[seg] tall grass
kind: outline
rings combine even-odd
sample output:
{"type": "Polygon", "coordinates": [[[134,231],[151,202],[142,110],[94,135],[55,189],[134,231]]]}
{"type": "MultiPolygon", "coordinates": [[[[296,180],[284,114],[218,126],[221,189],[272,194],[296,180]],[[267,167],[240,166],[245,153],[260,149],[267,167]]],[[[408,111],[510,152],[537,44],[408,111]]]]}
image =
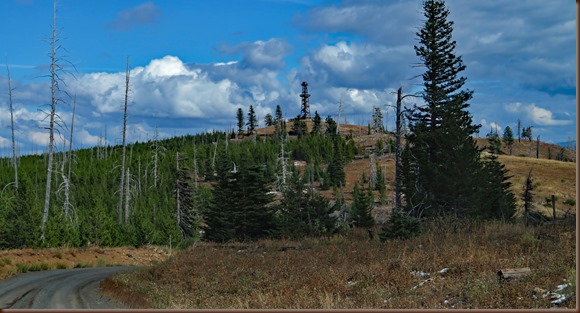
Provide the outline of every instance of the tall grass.
{"type": "MultiPolygon", "coordinates": [[[[119,275],[109,280],[103,285],[105,292],[137,308],[166,308],[307,309],[350,309],[373,308],[377,309],[498,308],[550,308],[550,302],[543,299],[534,299],[531,295],[534,288],[554,289],[575,267],[575,238],[558,234],[575,230],[574,225],[556,225],[528,228],[522,225],[497,222],[482,222],[448,218],[430,221],[421,236],[405,241],[371,241],[366,236],[366,231],[356,230],[346,236],[320,239],[305,239],[301,241],[267,240],[251,243],[199,244],[153,267],[119,275]],[[533,273],[525,280],[499,284],[496,274],[500,268],[530,267],[533,273]],[[411,275],[411,271],[430,272],[432,280],[413,288],[427,279],[411,275]],[[436,273],[443,268],[450,268],[444,276],[436,273]]],[[[576,301],[575,297],[564,305],[574,309],[576,301]]]]}

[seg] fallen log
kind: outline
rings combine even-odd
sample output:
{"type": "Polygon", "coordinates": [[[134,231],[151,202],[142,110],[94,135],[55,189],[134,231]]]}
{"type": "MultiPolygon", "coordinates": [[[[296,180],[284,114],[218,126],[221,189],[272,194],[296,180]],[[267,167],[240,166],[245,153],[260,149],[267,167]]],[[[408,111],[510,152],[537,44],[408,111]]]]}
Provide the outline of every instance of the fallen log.
{"type": "Polygon", "coordinates": [[[504,269],[502,269],[497,272],[498,278],[498,280],[500,283],[505,280],[505,281],[516,280],[521,279],[531,274],[531,270],[528,266],[524,268],[504,269]]]}

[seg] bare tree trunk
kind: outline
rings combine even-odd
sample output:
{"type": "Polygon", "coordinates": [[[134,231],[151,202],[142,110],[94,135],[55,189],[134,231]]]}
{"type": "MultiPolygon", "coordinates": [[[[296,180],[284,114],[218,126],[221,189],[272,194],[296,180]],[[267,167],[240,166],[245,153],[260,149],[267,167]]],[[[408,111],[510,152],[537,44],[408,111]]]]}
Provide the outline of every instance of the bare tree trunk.
{"type": "Polygon", "coordinates": [[[155,189],[157,186],[158,176],[158,131],[156,126],[155,131],[155,146],[154,165],[154,185],[155,189]]]}
{"type": "Polygon", "coordinates": [[[130,170],[129,166],[126,170],[126,174],[125,197],[125,224],[128,224],[129,220],[129,213],[130,194],[129,189],[130,191],[130,170]]]}
{"type": "Polygon", "coordinates": [[[56,44],[57,37],[56,18],[56,0],[53,0],[53,19],[51,45],[51,64],[50,68],[51,76],[51,108],[49,116],[49,146],[47,170],[46,185],[44,207],[41,225],[41,238],[45,239],[45,228],[48,217],[50,204],[50,199],[52,176],[52,171],[54,152],[54,133],[55,115],[57,99],[56,97],[57,83],[56,67],[57,59],[56,53],[57,49],[56,44]]]}
{"type": "Polygon", "coordinates": [[[129,67],[129,57],[127,57],[126,66],[126,79],[124,107],[123,125],[122,140],[122,153],[120,183],[119,192],[118,215],[118,224],[122,224],[123,206],[123,200],[124,192],[128,192],[124,188],[125,169],[126,151],[126,142],[127,120],[128,97],[129,87],[130,72],[129,67]]]}
{"type": "Polygon", "coordinates": [[[395,154],[396,158],[395,167],[395,209],[400,211],[401,207],[401,152],[401,114],[402,92],[402,88],[399,88],[397,92],[396,113],[396,140],[395,147],[396,151],[395,154]]]}
{"type": "Polygon", "coordinates": [[[64,186],[64,191],[65,197],[63,205],[63,208],[66,219],[69,217],[70,201],[70,182],[72,162],[72,145],[73,139],[74,121],[76,106],[76,95],[73,101],[73,107],[70,134],[69,141],[68,158],[65,152],[65,160],[63,160],[63,165],[61,169],[64,186]],[[64,163],[68,162],[67,174],[65,176],[64,169],[64,163]]]}
{"type": "MultiPolygon", "coordinates": [[[[181,223],[181,211],[180,194],[179,181],[179,177],[177,174],[176,189],[176,222],[178,226],[178,228],[181,223]]],[[[179,152],[177,152],[176,155],[176,173],[179,173],[179,152]]]]}
{"type": "Polygon", "coordinates": [[[15,188],[18,189],[18,160],[16,152],[15,138],[14,129],[13,106],[12,91],[11,83],[10,70],[8,64],[8,60],[6,59],[7,76],[8,82],[8,89],[11,123],[12,147],[13,156],[12,161],[14,169],[15,183],[15,188]]]}

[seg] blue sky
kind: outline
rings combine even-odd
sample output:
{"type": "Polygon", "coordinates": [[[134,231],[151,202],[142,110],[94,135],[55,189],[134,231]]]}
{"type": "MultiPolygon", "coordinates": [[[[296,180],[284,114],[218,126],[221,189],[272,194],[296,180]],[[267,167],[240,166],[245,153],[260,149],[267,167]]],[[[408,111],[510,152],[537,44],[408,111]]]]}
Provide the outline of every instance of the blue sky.
{"type": "MultiPolygon", "coordinates": [[[[300,109],[300,82],[308,80],[311,94],[311,111],[337,117],[339,100],[345,104],[341,122],[367,124],[375,105],[389,112],[387,128],[393,129],[394,91],[401,86],[406,94],[421,91],[420,69],[413,47],[418,42],[415,33],[423,21],[421,0],[265,0],[167,1],[59,0],[57,4],[57,22],[64,68],[61,100],[56,110],[64,121],[62,132],[67,134],[73,100],[63,92],[77,96],[74,142],[77,149],[103,143],[118,144],[121,134],[125,60],[130,56],[131,84],[129,115],[129,141],[152,139],[156,126],[162,137],[195,133],[210,129],[225,130],[235,125],[236,110],[254,105],[260,122],[280,104],[287,119],[296,116],[300,109]]],[[[563,142],[576,137],[576,85],[575,4],[569,0],[533,1],[490,0],[486,1],[446,0],[455,24],[454,39],[466,66],[467,88],[475,91],[470,110],[475,123],[482,124],[481,136],[496,126],[501,133],[506,126],[514,128],[519,117],[523,126],[533,126],[534,135],[548,142],[563,142]]],[[[42,111],[50,101],[48,71],[52,17],[52,0],[1,0],[0,5],[0,54],[8,60],[12,80],[17,142],[21,154],[46,150],[48,136],[42,111]]],[[[10,145],[10,117],[8,109],[8,85],[4,58],[0,62],[0,149],[0,155],[9,155],[10,145]]],[[[409,106],[422,102],[417,99],[405,102],[409,106]]]]}

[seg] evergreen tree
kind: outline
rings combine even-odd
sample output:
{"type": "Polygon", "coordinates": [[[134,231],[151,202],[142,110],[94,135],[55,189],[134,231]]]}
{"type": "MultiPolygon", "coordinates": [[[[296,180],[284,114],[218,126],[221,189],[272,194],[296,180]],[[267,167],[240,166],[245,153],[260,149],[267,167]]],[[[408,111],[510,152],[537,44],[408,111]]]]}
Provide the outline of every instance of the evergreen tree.
{"type": "Polygon", "coordinates": [[[362,227],[366,228],[374,226],[375,221],[371,214],[373,208],[374,202],[372,191],[368,189],[361,188],[356,181],[353,191],[353,198],[351,206],[351,213],[354,225],[358,227],[362,227]]]}
{"type": "Polygon", "coordinates": [[[325,185],[330,186],[344,186],[346,176],[344,170],[344,166],[341,146],[340,141],[340,137],[336,137],[333,141],[333,156],[332,161],[329,165],[327,169],[329,182],[327,184],[325,180],[325,185]]]}
{"type": "Polygon", "coordinates": [[[248,120],[247,124],[248,128],[248,132],[251,134],[253,134],[255,130],[258,126],[258,124],[256,116],[254,109],[252,105],[251,104],[249,109],[248,116],[248,120]]]}
{"type": "Polygon", "coordinates": [[[509,154],[512,155],[513,149],[514,140],[513,133],[512,129],[508,126],[506,126],[506,128],[504,130],[503,137],[504,143],[508,146],[509,154]]]}
{"type": "Polygon", "coordinates": [[[497,132],[498,131],[491,131],[488,135],[487,133],[488,144],[487,148],[490,153],[495,154],[501,154],[501,141],[497,132]]]}
{"type": "Polygon", "coordinates": [[[325,118],[325,122],[327,125],[326,134],[329,135],[333,136],[337,134],[337,124],[333,119],[331,116],[327,116],[326,120],[325,118]]]}
{"type": "Polygon", "coordinates": [[[423,3],[425,23],[418,33],[419,45],[415,47],[416,53],[426,68],[426,72],[422,76],[424,84],[423,97],[426,105],[421,107],[416,106],[408,116],[411,133],[409,137],[410,145],[410,153],[413,157],[411,166],[415,169],[406,173],[416,175],[415,186],[407,186],[407,189],[413,189],[421,204],[417,209],[428,214],[435,214],[439,212],[460,213],[473,207],[475,200],[474,193],[478,180],[476,175],[481,167],[479,160],[479,151],[471,135],[481,126],[472,124],[472,118],[467,110],[469,106],[468,101],[472,98],[473,92],[469,90],[461,90],[467,78],[459,75],[466,68],[461,58],[455,55],[456,42],[452,40],[453,22],[447,19],[449,12],[442,0],[428,0],[423,3]]]}
{"type": "Polygon", "coordinates": [[[507,175],[508,171],[503,164],[498,161],[496,155],[492,154],[486,157],[483,163],[482,178],[480,182],[479,190],[477,193],[479,197],[479,209],[474,215],[486,218],[496,218],[504,220],[511,219],[516,212],[515,201],[515,197],[510,190],[511,184],[508,180],[512,177],[507,175]]]}
{"type": "Polygon", "coordinates": [[[313,119],[313,127],[311,133],[314,134],[319,134],[321,131],[321,123],[322,121],[320,116],[317,111],[315,111],[315,115],[313,119]]]}
{"type": "Polygon", "coordinates": [[[532,141],[532,136],[533,138],[532,131],[532,126],[528,126],[530,127],[524,127],[522,130],[522,132],[521,137],[526,138],[529,140],[527,141],[532,141]]]}
{"type": "Polygon", "coordinates": [[[275,117],[274,122],[278,123],[279,122],[283,121],[283,114],[280,105],[277,105],[275,111],[275,117]]]}
{"type": "Polygon", "coordinates": [[[269,113],[268,112],[265,116],[264,121],[266,127],[274,125],[274,121],[272,115],[269,113]]]}
{"type": "Polygon", "coordinates": [[[238,108],[237,113],[237,121],[238,133],[239,135],[243,133],[244,129],[244,114],[242,108],[238,108]]]}
{"type": "Polygon", "coordinates": [[[285,190],[283,199],[279,208],[279,213],[280,234],[285,237],[289,237],[318,236],[330,234],[336,229],[336,218],[331,216],[332,210],[328,200],[324,197],[310,188],[306,188],[304,178],[302,180],[296,175],[292,177],[291,187],[285,190]]]}
{"type": "Polygon", "coordinates": [[[302,138],[306,133],[307,135],[307,126],[306,121],[302,119],[300,115],[299,115],[294,119],[292,129],[292,133],[298,137],[298,139],[302,138]]]}

